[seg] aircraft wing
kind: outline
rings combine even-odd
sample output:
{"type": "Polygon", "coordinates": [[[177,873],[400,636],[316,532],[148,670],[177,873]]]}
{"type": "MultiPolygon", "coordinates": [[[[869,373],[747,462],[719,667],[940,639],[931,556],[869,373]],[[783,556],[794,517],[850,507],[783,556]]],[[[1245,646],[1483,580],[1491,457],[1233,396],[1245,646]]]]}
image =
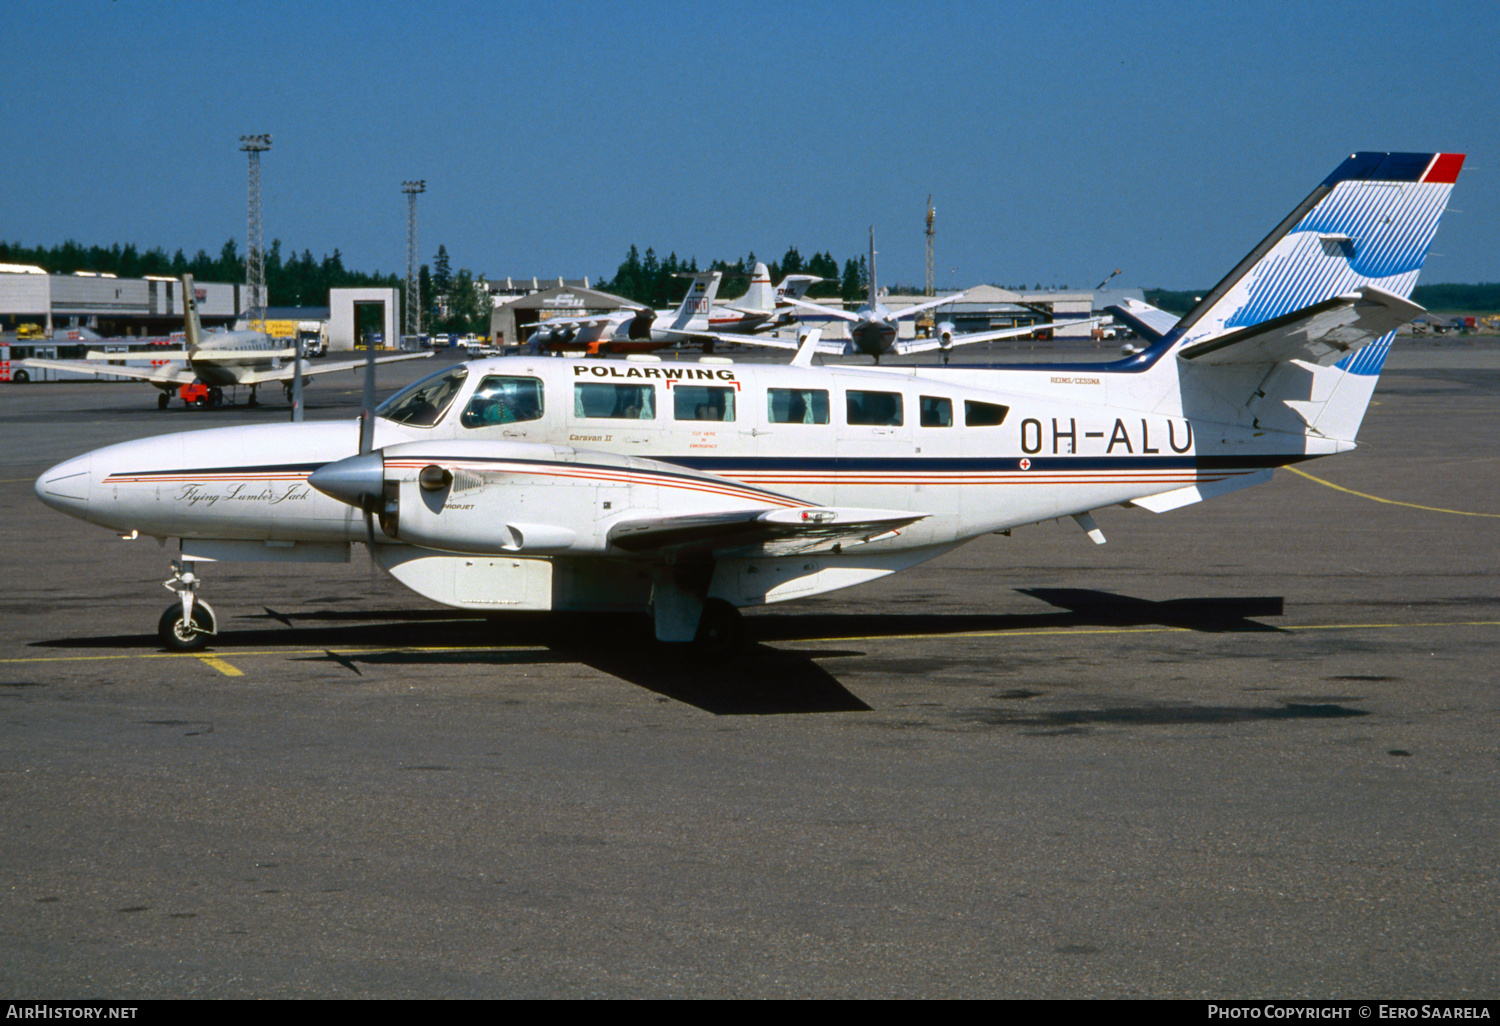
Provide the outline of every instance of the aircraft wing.
{"type": "MultiPolygon", "coordinates": [[[[244,370],[237,384],[244,385],[260,384],[275,381],[289,381],[295,376],[295,364],[288,364],[278,369],[256,370],[244,370]]],[[[304,360],[302,375],[304,379],[327,373],[346,370],[359,371],[368,365],[367,359],[332,362],[319,361],[316,365],[304,360]]],[[[434,355],[432,351],[425,351],[388,356],[376,357],[375,364],[381,364],[428,358],[434,355]]]]}
{"type": "Polygon", "coordinates": [[[629,313],[623,315],[619,313],[600,315],[549,318],[536,324],[529,338],[535,340],[540,336],[545,344],[561,341],[571,344],[586,344],[602,340],[645,308],[631,307],[629,313]],[[567,337],[561,340],[556,337],[560,332],[567,337]]]}
{"type": "MultiPolygon", "coordinates": [[[[790,351],[798,351],[807,336],[803,334],[796,339],[791,339],[772,336],[707,332],[673,332],[682,336],[683,341],[699,341],[712,340],[718,343],[731,343],[772,348],[790,351]]],[[[815,342],[815,352],[822,355],[841,355],[847,351],[846,341],[840,340],[819,340],[815,342]]]]}
{"type": "Polygon", "coordinates": [[[840,308],[827,306],[820,304],[808,302],[798,299],[788,297],[783,299],[782,303],[797,307],[808,311],[822,314],[852,322],[857,323],[862,319],[856,314],[851,313],[840,308]]]}
{"type": "Polygon", "coordinates": [[[1096,323],[1102,318],[1083,319],[1013,327],[988,331],[953,335],[946,339],[941,336],[930,338],[895,342],[895,350],[901,354],[915,353],[1032,334],[1037,331],[1063,327],[1071,327],[1096,323]]]}
{"type": "Polygon", "coordinates": [[[197,378],[190,367],[167,365],[150,369],[122,366],[98,362],[42,359],[29,359],[21,362],[23,366],[75,372],[96,375],[121,377],[141,380],[163,386],[177,384],[190,384],[197,378]]]}
{"type": "Polygon", "coordinates": [[[659,517],[622,522],[609,530],[609,543],[625,551],[650,555],[709,555],[750,550],[767,555],[785,554],[861,544],[893,533],[927,516],[910,512],[858,508],[806,507],[789,509],[782,508],[659,517]]]}
{"type": "Polygon", "coordinates": [[[896,320],[903,319],[934,308],[963,299],[967,294],[968,289],[965,291],[916,305],[892,311],[891,319],[896,320]]]}
{"type": "Polygon", "coordinates": [[[150,359],[156,360],[161,359],[186,361],[191,355],[186,349],[151,349],[120,353],[111,353],[102,351],[90,350],[86,353],[85,359],[92,362],[150,359]]]}
{"type": "Polygon", "coordinates": [[[208,347],[201,347],[192,354],[192,359],[205,362],[224,362],[228,363],[247,362],[276,358],[287,359],[294,359],[296,355],[296,348],[278,349],[216,349],[208,347]]]}
{"type": "Polygon", "coordinates": [[[1378,288],[1367,286],[1245,328],[1189,345],[1178,352],[1181,359],[1199,364],[1267,364],[1297,359],[1327,367],[1425,312],[1423,307],[1378,288]]]}

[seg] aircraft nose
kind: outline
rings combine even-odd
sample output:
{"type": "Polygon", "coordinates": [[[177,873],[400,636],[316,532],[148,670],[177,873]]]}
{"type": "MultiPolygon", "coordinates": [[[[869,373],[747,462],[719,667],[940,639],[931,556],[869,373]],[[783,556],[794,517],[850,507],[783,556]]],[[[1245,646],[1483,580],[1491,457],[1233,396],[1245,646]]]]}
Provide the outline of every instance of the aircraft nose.
{"type": "Polygon", "coordinates": [[[51,467],[38,478],[34,486],[37,497],[48,506],[71,515],[83,517],[88,506],[92,473],[92,452],[51,467]]]}

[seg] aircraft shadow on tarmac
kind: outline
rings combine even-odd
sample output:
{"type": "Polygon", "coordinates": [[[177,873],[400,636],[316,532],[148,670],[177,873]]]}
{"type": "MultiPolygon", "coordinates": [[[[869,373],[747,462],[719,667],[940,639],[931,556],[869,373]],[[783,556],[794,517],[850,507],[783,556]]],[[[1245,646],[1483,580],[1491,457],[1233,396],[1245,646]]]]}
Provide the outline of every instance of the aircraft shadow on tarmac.
{"type": "Polygon", "coordinates": [[[752,635],[762,641],[866,638],[888,636],[940,636],[978,632],[995,633],[1094,627],[1113,628],[1158,626],[1202,632],[1282,632],[1280,628],[1250,619],[1284,615],[1283,597],[1190,598],[1154,601],[1090,589],[1038,588],[1017,591],[1048,603],[1060,611],[1016,614],[813,614],[788,612],[758,616],[750,621],[752,635]]]}
{"type": "MultiPolygon", "coordinates": [[[[857,651],[823,647],[828,639],[928,636],[1091,627],[1162,626],[1199,631],[1278,632],[1250,617],[1280,616],[1284,603],[1280,597],[1178,599],[1155,602],[1091,589],[1022,589],[1022,593],[1056,606],[1057,612],[1015,614],[811,614],[795,611],[757,615],[746,619],[751,645],[734,659],[699,659],[650,641],[648,618],[600,614],[515,614],[489,619],[443,610],[323,610],[289,613],[273,610],[234,617],[209,649],[299,646],[324,653],[300,658],[332,661],[361,676],[363,666],[463,665],[501,667],[562,662],[580,663],[663,696],[721,715],[754,715],[869,710],[868,706],[819,665],[816,660],[863,655],[857,651]],[[788,649],[757,642],[818,643],[816,650],[788,649]],[[268,626],[238,629],[249,620],[268,626]]],[[[121,649],[160,648],[154,634],[45,640],[33,644],[49,648],[121,649]]]]}

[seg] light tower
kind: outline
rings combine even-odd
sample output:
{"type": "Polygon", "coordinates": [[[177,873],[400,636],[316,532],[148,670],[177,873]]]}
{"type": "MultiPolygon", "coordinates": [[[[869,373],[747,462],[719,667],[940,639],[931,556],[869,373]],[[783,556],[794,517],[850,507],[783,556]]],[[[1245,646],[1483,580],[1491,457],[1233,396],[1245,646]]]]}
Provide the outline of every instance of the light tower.
{"type": "Polygon", "coordinates": [[[927,297],[935,296],[934,269],[934,233],[935,211],[932,205],[932,199],[930,194],[928,198],[926,221],[926,275],[925,284],[927,297]]]}
{"type": "Polygon", "coordinates": [[[260,154],[271,148],[271,134],[240,136],[241,151],[248,153],[249,171],[248,194],[248,231],[246,261],[247,309],[252,318],[258,317],[263,321],[268,299],[265,279],[264,252],[261,211],[260,154]]]}
{"type": "Polygon", "coordinates": [[[421,334],[420,294],[417,263],[417,231],[416,208],[417,196],[425,191],[425,180],[403,182],[402,190],[408,197],[408,248],[407,277],[405,295],[405,336],[413,339],[421,334]]]}

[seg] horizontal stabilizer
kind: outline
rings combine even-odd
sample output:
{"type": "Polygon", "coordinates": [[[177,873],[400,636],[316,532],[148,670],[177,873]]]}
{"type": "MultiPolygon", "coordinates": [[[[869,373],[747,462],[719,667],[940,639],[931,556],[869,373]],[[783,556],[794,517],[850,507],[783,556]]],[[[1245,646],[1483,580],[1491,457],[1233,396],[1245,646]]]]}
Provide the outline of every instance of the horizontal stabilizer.
{"type": "Polygon", "coordinates": [[[1179,352],[1179,358],[1201,365],[1277,363],[1296,359],[1327,367],[1401,326],[1425,311],[1421,306],[1370,285],[1257,324],[1189,345],[1179,352]]]}
{"type": "Polygon", "coordinates": [[[809,548],[862,543],[889,534],[924,518],[926,514],[873,509],[816,507],[786,509],[733,511],[632,520],[615,525],[609,532],[609,543],[623,550],[638,553],[706,553],[755,548],[768,552],[805,551],[809,548]]]}
{"type": "Polygon", "coordinates": [[[1178,316],[1141,301],[1127,298],[1122,303],[1105,307],[1106,311],[1127,325],[1144,339],[1154,342],[1163,337],[1173,329],[1180,320],[1178,316]]]}
{"type": "Polygon", "coordinates": [[[1237,490],[1271,481],[1273,475],[1270,468],[1217,481],[1201,483],[1133,500],[1129,504],[1158,513],[1162,513],[1237,490]]]}

